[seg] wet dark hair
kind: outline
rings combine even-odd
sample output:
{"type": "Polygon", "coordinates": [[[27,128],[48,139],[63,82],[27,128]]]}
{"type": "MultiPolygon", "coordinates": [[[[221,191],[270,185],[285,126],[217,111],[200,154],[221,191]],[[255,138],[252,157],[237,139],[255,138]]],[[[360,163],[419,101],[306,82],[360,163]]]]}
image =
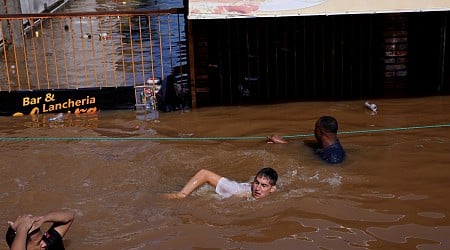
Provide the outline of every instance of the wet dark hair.
{"type": "Polygon", "coordinates": [[[65,249],[63,244],[62,237],[56,230],[52,229],[51,228],[48,232],[44,233],[42,239],[46,244],[47,248],[45,249],[50,250],[63,250],[65,249]]]}
{"type": "Polygon", "coordinates": [[[269,183],[273,186],[276,185],[277,179],[278,181],[278,176],[277,172],[273,169],[269,167],[265,167],[265,168],[260,169],[256,175],[258,177],[263,177],[269,179],[269,183]]]}
{"type": "MultiPolygon", "coordinates": [[[[65,250],[64,246],[62,242],[62,238],[56,230],[52,229],[51,228],[48,232],[44,233],[42,239],[46,244],[47,248],[45,249],[50,250],[65,250]]],[[[10,248],[16,236],[16,232],[10,227],[9,227],[6,233],[5,240],[10,248]]],[[[27,237],[27,242],[30,240],[32,235],[40,231],[40,228],[38,228],[28,234],[27,237]]]]}
{"type": "Polygon", "coordinates": [[[333,117],[329,116],[323,116],[319,118],[318,123],[319,128],[324,130],[324,132],[337,133],[338,129],[338,124],[337,120],[333,117]]]}
{"type": "Polygon", "coordinates": [[[9,247],[11,247],[12,244],[14,240],[16,233],[11,227],[9,227],[6,233],[5,239],[9,247]]]}
{"type": "MultiPolygon", "coordinates": [[[[15,238],[16,234],[16,232],[10,227],[9,227],[6,233],[5,240],[10,248],[15,238]]],[[[40,231],[40,228],[38,228],[32,231],[33,232],[28,233],[27,238],[27,243],[31,238],[31,236],[40,231]]]]}

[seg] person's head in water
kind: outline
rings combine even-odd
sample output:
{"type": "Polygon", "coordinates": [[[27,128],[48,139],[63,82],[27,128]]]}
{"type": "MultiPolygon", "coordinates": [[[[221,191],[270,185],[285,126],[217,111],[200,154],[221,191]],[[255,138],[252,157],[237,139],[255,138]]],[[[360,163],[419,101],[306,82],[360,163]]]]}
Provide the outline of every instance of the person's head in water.
{"type": "MultiPolygon", "coordinates": [[[[53,249],[57,250],[58,249],[64,249],[64,246],[60,244],[52,244],[52,239],[48,239],[45,235],[40,229],[41,228],[38,228],[28,233],[26,241],[26,248],[27,250],[38,249],[44,249],[49,250],[53,249]]],[[[6,236],[5,238],[9,247],[11,247],[16,235],[16,233],[10,226],[7,231],[6,236]]]]}
{"type": "Polygon", "coordinates": [[[321,143],[323,142],[323,137],[325,136],[332,137],[336,137],[336,135],[338,131],[338,124],[337,120],[333,117],[329,116],[322,116],[316,121],[314,134],[317,141],[321,143]]]}
{"type": "Polygon", "coordinates": [[[278,178],[278,174],[277,173],[274,169],[270,168],[263,168],[257,172],[251,186],[252,196],[255,198],[260,198],[264,197],[273,192],[276,191],[276,183],[278,178]]]}
{"type": "Polygon", "coordinates": [[[30,214],[19,215],[15,221],[8,221],[9,227],[6,233],[5,240],[11,249],[17,249],[36,250],[41,249],[52,250],[60,250],[64,249],[63,238],[71,226],[74,219],[74,214],[67,210],[56,210],[38,216],[34,216],[30,214]],[[41,231],[41,226],[45,223],[52,223],[45,233],[41,231]]]}

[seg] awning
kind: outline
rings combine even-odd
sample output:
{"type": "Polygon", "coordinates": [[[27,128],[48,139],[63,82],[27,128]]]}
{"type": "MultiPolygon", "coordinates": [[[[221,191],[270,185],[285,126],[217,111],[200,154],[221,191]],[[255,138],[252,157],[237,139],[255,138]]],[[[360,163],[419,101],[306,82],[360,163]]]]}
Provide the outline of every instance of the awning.
{"type": "Polygon", "coordinates": [[[267,17],[296,16],[329,15],[356,14],[391,13],[412,12],[446,11],[450,9],[450,0],[189,0],[189,10],[188,19],[217,19],[240,18],[267,17]]]}

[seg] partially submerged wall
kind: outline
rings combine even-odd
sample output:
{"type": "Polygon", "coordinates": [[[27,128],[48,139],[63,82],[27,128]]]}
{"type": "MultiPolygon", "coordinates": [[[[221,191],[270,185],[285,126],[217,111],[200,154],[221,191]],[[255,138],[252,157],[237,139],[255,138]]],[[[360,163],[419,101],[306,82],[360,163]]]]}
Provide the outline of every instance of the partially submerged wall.
{"type": "Polygon", "coordinates": [[[447,37],[447,28],[450,23],[450,12],[424,12],[422,13],[403,13],[294,17],[225,19],[215,20],[190,20],[190,69],[192,96],[199,107],[203,106],[274,102],[291,100],[322,99],[331,100],[388,97],[399,97],[450,94],[449,49],[450,41],[447,37]]]}

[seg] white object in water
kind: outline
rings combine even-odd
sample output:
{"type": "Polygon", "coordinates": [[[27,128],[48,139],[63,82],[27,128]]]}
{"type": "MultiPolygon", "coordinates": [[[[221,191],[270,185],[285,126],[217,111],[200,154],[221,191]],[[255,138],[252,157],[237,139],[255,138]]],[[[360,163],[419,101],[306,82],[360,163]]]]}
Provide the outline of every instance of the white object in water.
{"type": "Polygon", "coordinates": [[[377,112],[377,108],[376,104],[372,103],[369,103],[367,100],[364,104],[368,109],[374,112],[377,112]]]}
{"type": "Polygon", "coordinates": [[[111,36],[107,33],[102,33],[100,34],[99,35],[99,40],[106,40],[111,38],[111,36]]]}
{"type": "Polygon", "coordinates": [[[145,81],[149,84],[159,84],[160,80],[158,79],[150,78],[145,81]]]}
{"type": "Polygon", "coordinates": [[[93,36],[89,33],[87,33],[83,35],[82,38],[85,39],[89,39],[93,36]]]}
{"type": "Polygon", "coordinates": [[[57,114],[56,116],[52,117],[51,117],[47,120],[52,121],[62,121],[64,116],[64,114],[62,113],[57,114]]]}
{"type": "Polygon", "coordinates": [[[156,94],[159,90],[160,90],[162,86],[160,80],[161,79],[155,78],[157,79],[152,78],[148,78],[150,79],[147,79],[146,83],[150,85],[149,87],[150,87],[153,92],[153,89],[156,94]]]}

